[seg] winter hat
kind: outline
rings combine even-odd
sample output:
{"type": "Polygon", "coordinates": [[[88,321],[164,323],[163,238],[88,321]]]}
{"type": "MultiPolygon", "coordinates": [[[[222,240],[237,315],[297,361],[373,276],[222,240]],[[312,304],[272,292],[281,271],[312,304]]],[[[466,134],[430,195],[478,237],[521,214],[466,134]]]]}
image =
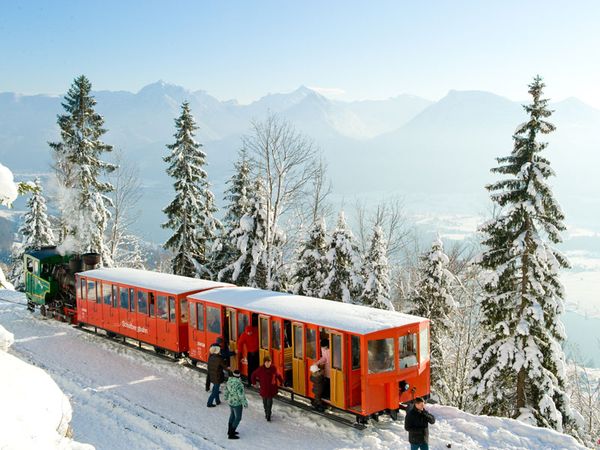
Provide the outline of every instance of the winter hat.
{"type": "Polygon", "coordinates": [[[317,372],[318,370],[319,372],[319,367],[315,364],[314,364],[310,366],[310,371],[313,373],[317,372]]]}
{"type": "Polygon", "coordinates": [[[221,349],[220,348],[218,345],[212,345],[209,350],[209,353],[212,354],[219,354],[221,349]]]}
{"type": "Polygon", "coordinates": [[[216,342],[217,344],[221,344],[223,341],[224,340],[220,337],[217,337],[216,342]]]}
{"type": "Polygon", "coordinates": [[[236,369],[232,373],[233,377],[239,378],[241,375],[240,371],[236,369]]]}
{"type": "Polygon", "coordinates": [[[329,340],[327,339],[321,339],[320,344],[322,349],[323,348],[329,348],[329,340]]]}

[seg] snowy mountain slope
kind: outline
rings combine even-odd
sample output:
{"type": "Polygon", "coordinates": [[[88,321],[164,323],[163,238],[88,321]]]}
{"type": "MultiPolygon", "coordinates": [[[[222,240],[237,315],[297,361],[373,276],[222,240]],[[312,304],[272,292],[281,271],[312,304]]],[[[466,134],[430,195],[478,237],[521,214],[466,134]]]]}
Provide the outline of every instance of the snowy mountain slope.
{"type": "MultiPolygon", "coordinates": [[[[204,390],[204,376],[185,367],[162,360],[100,337],[85,333],[65,324],[30,315],[23,306],[0,301],[0,323],[16,335],[10,353],[44,369],[70,398],[73,409],[72,425],[75,439],[93,444],[97,449],[143,449],[152,448],[175,449],[194,448],[211,449],[215,448],[368,449],[403,448],[407,446],[406,434],[401,424],[386,420],[361,431],[341,427],[287,405],[275,403],[272,423],[264,421],[261,399],[254,393],[249,394],[250,407],[246,409],[239,429],[241,440],[233,443],[226,438],[227,407],[223,405],[210,410],[205,407],[207,394],[204,390]]],[[[532,427],[513,420],[469,415],[454,408],[431,405],[429,409],[437,418],[437,422],[431,429],[431,449],[444,449],[449,442],[454,449],[584,449],[570,437],[549,430],[532,427]]],[[[25,302],[22,294],[0,290],[0,297],[25,302]]]]}

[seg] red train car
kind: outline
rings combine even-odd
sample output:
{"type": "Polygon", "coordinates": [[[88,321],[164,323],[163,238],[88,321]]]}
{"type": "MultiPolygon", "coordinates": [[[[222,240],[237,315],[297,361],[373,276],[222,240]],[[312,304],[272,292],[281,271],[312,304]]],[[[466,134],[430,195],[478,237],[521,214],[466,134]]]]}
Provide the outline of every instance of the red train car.
{"type": "Polygon", "coordinates": [[[76,287],[77,319],[79,323],[106,330],[109,335],[120,335],[153,345],[158,350],[166,350],[176,353],[188,352],[188,315],[187,296],[192,293],[213,289],[227,284],[162,273],[126,268],[103,268],[83,272],[76,274],[76,287]]]}
{"type": "MultiPolygon", "coordinates": [[[[321,357],[320,343],[324,339],[328,341],[330,350],[330,404],[357,415],[357,420],[362,421],[385,412],[396,418],[400,405],[418,396],[428,396],[430,391],[429,319],[350,304],[244,287],[228,287],[203,291],[187,296],[190,309],[189,355],[193,360],[206,361],[208,357],[206,349],[220,336],[224,336],[232,350],[236,350],[238,338],[249,323],[256,323],[259,331],[259,351],[261,364],[265,355],[270,355],[275,365],[295,394],[313,398],[308,368],[321,357]]],[[[242,363],[241,372],[247,375],[247,366],[242,363]]]]}

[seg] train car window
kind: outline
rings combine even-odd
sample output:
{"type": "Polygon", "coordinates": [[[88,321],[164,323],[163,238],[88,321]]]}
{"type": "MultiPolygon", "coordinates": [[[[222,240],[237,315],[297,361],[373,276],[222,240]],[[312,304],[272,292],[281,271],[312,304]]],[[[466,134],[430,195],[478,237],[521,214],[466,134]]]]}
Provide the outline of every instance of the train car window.
{"type": "Polygon", "coordinates": [[[399,353],[400,367],[401,369],[411,367],[417,365],[417,337],[416,333],[411,333],[404,336],[399,337],[399,353]]]}
{"type": "Polygon", "coordinates": [[[208,306],[206,307],[207,323],[208,332],[221,334],[221,322],[220,309],[215,307],[208,306]]]}
{"type": "Polygon", "coordinates": [[[138,309],[138,313],[145,314],[149,313],[148,312],[148,293],[144,291],[138,290],[137,293],[138,309]]]}
{"type": "Polygon", "coordinates": [[[151,317],[154,317],[155,313],[155,298],[154,293],[150,292],[149,295],[149,313],[151,317]]]}
{"type": "Polygon", "coordinates": [[[88,279],[87,284],[87,299],[90,301],[95,301],[96,299],[96,295],[95,282],[88,279]]]}
{"type": "Polygon", "coordinates": [[[395,366],[394,361],[394,338],[388,338],[386,339],[370,340],[368,343],[368,372],[371,374],[385,372],[393,370],[395,366]]]}
{"type": "Polygon", "coordinates": [[[112,302],[112,289],[110,284],[103,283],[102,288],[104,303],[105,305],[109,305],[110,306],[112,302]]]}
{"type": "Polygon", "coordinates": [[[192,328],[196,328],[197,324],[197,307],[196,309],[197,304],[192,302],[189,303],[190,313],[190,325],[192,328]]]}
{"type": "Polygon", "coordinates": [[[176,309],[175,298],[170,296],[169,297],[169,321],[171,322],[175,322],[176,318],[176,309]]]}
{"type": "Polygon", "coordinates": [[[297,326],[295,325],[293,330],[294,334],[294,354],[295,358],[303,358],[304,353],[303,350],[303,337],[302,328],[301,326],[297,326]]]}
{"type": "Polygon", "coordinates": [[[162,295],[158,295],[157,298],[157,317],[161,319],[166,320],[168,319],[167,297],[162,295]]]}
{"type": "Polygon", "coordinates": [[[248,316],[245,314],[241,314],[241,312],[238,316],[237,320],[238,326],[238,337],[243,333],[248,324],[248,316]]]}
{"type": "Polygon", "coordinates": [[[278,320],[273,320],[271,323],[271,330],[272,348],[276,350],[280,350],[281,348],[281,324],[278,320]]]}
{"type": "Polygon", "coordinates": [[[229,326],[229,339],[233,341],[237,341],[237,330],[236,311],[234,310],[230,310],[229,313],[229,322],[228,320],[229,326]]]}
{"type": "Polygon", "coordinates": [[[312,359],[316,359],[316,330],[308,328],[306,328],[306,357],[312,359]]]}
{"type": "Polygon", "coordinates": [[[27,264],[26,262],[27,271],[31,273],[33,273],[34,266],[33,261],[31,258],[27,258],[27,264]]]}
{"type": "Polygon", "coordinates": [[[128,289],[120,287],[119,289],[120,297],[120,307],[123,309],[128,309],[129,307],[128,289]]]}
{"type": "Polygon", "coordinates": [[[112,307],[116,308],[118,305],[118,287],[114,285],[112,285],[112,307]]]}
{"type": "Polygon", "coordinates": [[[204,331],[204,305],[198,302],[197,307],[197,329],[200,331],[204,331]]]}
{"type": "Polygon", "coordinates": [[[131,312],[135,312],[135,293],[133,288],[129,288],[129,311],[131,312]]]}
{"type": "Polygon", "coordinates": [[[360,369],[361,365],[360,364],[360,337],[358,336],[354,336],[354,334],[351,338],[352,368],[353,370],[358,369],[360,369]]]}
{"type": "Polygon", "coordinates": [[[37,275],[39,275],[39,261],[35,260],[33,262],[33,273],[37,275]]]}
{"type": "Polygon", "coordinates": [[[188,321],[188,303],[186,298],[184,298],[180,300],[180,306],[181,318],[180,316],[181,323],[187,323],[188,321]]]}
{"type": "Polygon", "coordinates": [[[420,331],[419,341],[420,339],[419,356],[419,360],[421,364],[429,358],[429,328],[425,328],[420,331]]]}
{"type": "Polygon", "coordinates": [[[342,336],[337,334],[332,334],[331,364],[333,368],[340,370],[342,369],[342,336]]]}
{"type": "Polygon", "coordinates": [[[260,331],[261,331],[260,335],[261,339],[260,343],[261,349],[268,349],[269,347],[269,325],[268,318],[262,317],[260,317],[260,331]]]}

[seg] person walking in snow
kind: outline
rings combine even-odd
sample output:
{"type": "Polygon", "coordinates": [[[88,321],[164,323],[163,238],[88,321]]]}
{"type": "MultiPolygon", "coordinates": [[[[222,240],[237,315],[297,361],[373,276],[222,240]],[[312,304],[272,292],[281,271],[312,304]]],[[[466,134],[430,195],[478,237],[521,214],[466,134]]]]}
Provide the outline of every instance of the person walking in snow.
{"type": "Polygon", "coordinates": [[[414,404],[407,412],[404,425],[406,431],[408,431],[408,437],[411,450],[429,450],[428,441],[428,425],[436,423],[434,416],[425,410],[425,401],[420,397],[415,399],[414,404]]]}
{"type": "Polygon", "coordinates": [[[220,354],[220,347],[217,345],[212,345],[209,350],[210,355],[208,361],[208,369],[206,386],[208,391],[209,383],[213,383],[212,391],[207,402],[207,407],[213,407],[221,403],[219,395],[220,393],[220,385],[224,382],[225,378],[224,371],[229,369],[220,354]]]}
{"type": "Polygon", "coordinates": [[[325,409],[322,399],[323,392],[325,379],[323,365],[312,364],[310,368],[311,373],[310,380],[312,383],[312,390],[314,397],[311,402],[314,408],[319,412],[323,412],[325,409]]]}
{"type": "Polygon", "coordinates": [[[227,380],[224,397],[226,401],[228,401],[230,408],[230,414],[228,424],[228,439],[239,439],[239,434],[236,430],[242,418],[243,407],[248,407],[248,402],[245,396],[244,387],[240,379],[240,374],[239,370],[234,370],[231,377],[227,380]]]}
{"type": "Polygon", "coordinates": [[[251,380],[251,384],[253,385],[258,381],[260,385],[260,396],[262,397],[266,420],[270,422],[271,421],[273,398],[278,394],[278,386],[283,383],[283,378],[272,364],[270,356],[266,355],[263,360],[263,365],[261,366],[252,373],[251,380]]]}

